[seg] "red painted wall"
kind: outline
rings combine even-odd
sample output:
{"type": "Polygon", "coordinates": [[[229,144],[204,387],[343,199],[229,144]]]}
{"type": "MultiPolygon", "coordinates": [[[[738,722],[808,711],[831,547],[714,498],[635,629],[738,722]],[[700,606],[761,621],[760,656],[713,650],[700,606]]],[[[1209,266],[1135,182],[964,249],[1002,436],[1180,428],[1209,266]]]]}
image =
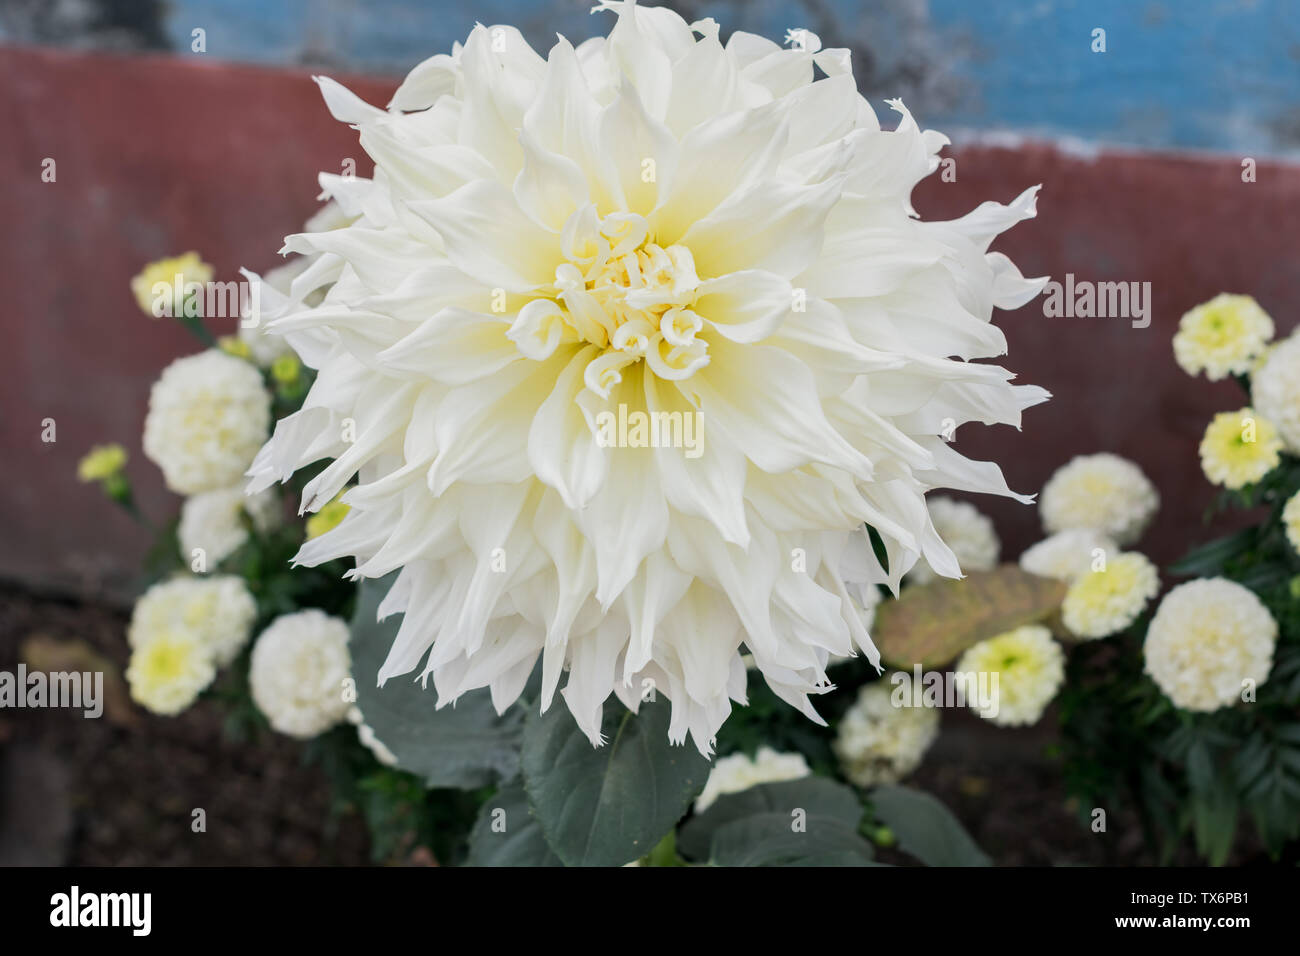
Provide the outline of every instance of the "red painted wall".
{"type": "MultiPolygon", "coordinates": [[[[5,49],[0,50],[0,124],[6,145],[0,150],[0,269],[7,291],[0,303],[4,369],[0,379],[0,449],[5,473],[0,498],[0,577],[60,590],[128,594],[148,536],[74,477],[76,461],[91,444],[117,439],[133,454],[130,467],[144,511],[162,520],[178,506],[139,447],[149,387],[165,363],[196,348],[176,325],[140,314],[126,284],[144,262],[194,248],[217,267],[217,279],[235,279],[237,266],[269,267],[280,244],[316,207],[315,173],[354,158],[362,175],[369,169],[352,132],[329,118],[308,73],[189,61],[5,49]],[[57,182],[41,182],[42,159],[57,162],[57,182]],[[57,421],[57,442],[40,441],[44,418],[57,421]]],[[[1195,446],[1212,412],[1237,406],[1236,386],[1188,380],[1173,362],[1170,339],[1182,311],[1220,291],[1251,291],[1288,331],[1300,294],[1292,253],[1300,244],[1300,168],[1261,164],[1256,184],[1242,184],[1238,159],[1111,155],[1082,159],[1034,145],[1021,150],[980,147],[957,150],[957,182],[927,181],[916,198],[924,216],[959,215],[987,197],[1008,201],[1028,184],[1044,183],[1037,220],[1021,225],[999,244],[1030,275],[1074,273],[1078,279],[1152,281],[1155,313],[1149,329],[1133,329],[1123,320],[1044,318],[1037,303],[1000,319],[1010,341],[1009,367],[1056,394],[1052,404],[1028,411],[1024,433],[967,426],[957,434],[963,452],[1000,460],[1014,488],[1032,492],[1071,455],[1107,449],[1137,460],[1160,488],[1165,504],[1144,548],[1164,561],[1203,535],[1199,516],[1213,494],[1200,473],[1195,446]]],[[[1036,538],[1038,517],[1030,507],[990,499],[980,504],[995,517],[1010,557],[1036,538]]],[[[393,81],[340,77],[371,103],[386,103],[393,81]]]]}
{"type": "MultiPolygon", "coordinates": [[[[84,591],[106,586],[119,595],[130,589],[149,538],[117,509],[106,506],[98,490],[75,481],[76,462],[92,443],[119,440],[131,454],[129,469],[145,512],[164,520],[178,507],[139,445],[149,388],[166,363],[198,346],[175,322],[150,319],[138,310],[127,284],[145,262],[193,248],[216,267],[219,280],[236,279],[240,265],[259,270],[273,265],[284,235],[297,230],[316,207],[318,170],[340,171],[343,158],[352,157],[363,176],[370,170],[351,130],[331,119],[308,72],[206,64],[161,57],[126,57],[3,48],[0,52],[0,221],[6,224],[0,259],[6,293],[0,301],[4,372],[0,377],[0,450],[6,471],[0,498],[0,575],[44,587],[84,591]],[[56,160],[57,182],[41,182],[42,159],[56,160]],[[42,419],[57,422],[57,442],[41,442],[42,419]]],[[[341,78],[372,103],[385,104],[396,83],[386,80],[341,78]]]]}
{"type": "MultiPolygon", "coordinates": [[[[1296,327],[1300,302],[1300,275],[1293,251],[1300,240],[1300,167],[1260,162],[1253,183],[1242,182],[1241,157],[1106,153],[1090,158],[1035,144],[1017,151],[979,146],[955,151],[957,182],[947,184],[932,176],[919,188],[914,205],[924,217],[947,218],[963,213],[985,198],[1007,202],[1028,185],[1043,183],[1036,219],[1018,225],[996,243],[1028,276],[1049,275],[1061,282],[1068,271],[1081,281],[1151,281],[1151,325],[1141,329],[1122,319],[1044,317],[1041,298],[997,319],[1009,339],[1008,365],[1022,382],[1039,384],[1053,393],[1053,401],[1026,411],[1024,429],[967,427],[958,430],[958,446],[967,455],[999,461],[1013,490],[1035,493],[1057,467],[1075,455],[1108,450],[1138,462],[1163,497],[1160,512],[1138,547],[1163,565],[1229,525],[1223,519],[1208,527],[1202,519],[1216,492],[1201,473],[1197,446],[1213,413],[1241,408],[1245,398],[1236,383],[1189,378],[1174,362],[1171,342],[1183,313],[1221,291],[1252,293],[1274,319],[1280,337],[1296,327]]],[[[1004,557],[1012,558],[1042,535],[1036,509],[1005,499],[985,499],[977,503],[993,517],[1004,542],[1004,557]]]]}

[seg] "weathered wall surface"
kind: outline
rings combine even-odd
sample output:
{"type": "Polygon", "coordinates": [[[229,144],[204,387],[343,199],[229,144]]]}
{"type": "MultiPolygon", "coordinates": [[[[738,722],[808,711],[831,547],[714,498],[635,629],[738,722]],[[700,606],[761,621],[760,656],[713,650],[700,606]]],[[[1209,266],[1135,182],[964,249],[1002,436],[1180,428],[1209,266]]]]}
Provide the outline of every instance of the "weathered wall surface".
{"type": "MultiPolygon", "coordinates": [[[[120,440],[132,455],[129,470],[145,513],[163,521],[179,506],[139,446],[149,387],[167,362],[198,347],[194,339],[172,320],[153,320],[139,312],[127,283],[146,261],[194,248],[216,267],[219,280],[236,279],[239,266],[260,270],[275,264],[282,240],[318,207],[316,173],[352,158],[363,176],[369,170],[352,131],[330,118],[308,73],[142,57],[0,49],[0,127],[4,144],[0,151],[0,270],[7,292],[0,300],[0,456],[5,474],[0,497],[0,577],[74,591],[129,588],[149,537],[94,489],[75,481],[77,459],[94,443],[120,440]],[[57,441],[42,442],[42,421],[54,419],[57,441]],[[41,181],[46,158],[55,160],[56,182],[41,181]]],[[[347,81],[375,102],[386,102],[394,84],[364,79],[347,81]]],[[[217,333],[234,331],[234,319],[211,325],[217,333]]]]}
{"type": "MultiPolygon", "coordinates": [[[[139,447],[149,387],[167,361],[195,347],[180,328],[139,314],[126,283],[145,261],[195,248],[228,280],[242,264],[258,270],[272,264],[281,241],[315,209],[317,170],[338,170],[346,157],[367,169],[352,132],[329,118],[307,73],[184,59],[2,49],[0,53],[0,128],[6,131],[0,155],[0,273],[7,279],[0,309],[3,372],[0,376],[0,461],[5,462],[0,504],[0,577],[66,590],[129,589],[147,536],[73,476],[77,459],[94,442],[121,440],[133,454],[130,468],[146,513],[163,520],[178,506],[139,447]],[[41,442],[42,420],[56,421],[57,442],[41,442]],[[57,182],[40,180],[45,157],[57,162],[57,182]]],[[[1199,470],[1195,445],[1213,412],[1239,406],[1235,386],[1188,380],[1173,362],[1170,340],[1182,311],[1222,290],[1252,292],[1288,332],[1296,322],[1300,285],[1293,254],[1300,242],[1300,168],[1260,162],[1255,183],[1243,183],[1238,159],[1106,152],[1086,156],[1033,145],[1017,150],[956,144],[956,182],[926,181],[915,200],[925,216],[956,216],[987,198],[1009,201],[1027,185],[1043,183],[1038,219],[1019,226],[1000,243],[1028,275],[1152,283],[1151,326],[1137,330],[1125,319],[1047,318],[1038,303],[999,318],[1010,342],[1009,368],[1056,394],[1051,404],[1028,411],[1024,432],[966,426],[958,431],[958,445],[975,456],[997,458],[1017,490],[1036,491],[1053,469],[1074,454],[1108,449],[1138,461],[1157,483],[1166,502],[1145,548],[1164,561],[1205,534],[1199,518],[1213,494],[1199,470]]],[[[1010,502],[984,501],[1014,557],[1038,533],[1035,509],[1010,502]]],[[[344,79],[373,103],[386,103],[390,80],[344,79]]]]}
{"type": "MultiPolygon", "coordinates": [[[[876,100],[900,95],[922,121],[944,130],[1006,131],[1146,147],[1209,149],[1254,156],[1300,154],[1300,5],[1290,0],[658,0],[691,21],[712,16],[724,31],[745,30],[780,40],[789,28],[809,28],[829,46],[850,47],[862,92],[876,100]],[[1104,51],[1093,32],[1104,30],[1104,51]]],[[[596,0],[192,0],[82,1],[61,4],[16,1],[0,8],[0,41],[57,43],[84,48],[157,48],[191,59],[290,64],[400,76],[421,60],[464,39],[476,22],[515,24],[543,54],[559,32],[574,42],[608,31],[612,13],[590,14],[596,0]]]]}

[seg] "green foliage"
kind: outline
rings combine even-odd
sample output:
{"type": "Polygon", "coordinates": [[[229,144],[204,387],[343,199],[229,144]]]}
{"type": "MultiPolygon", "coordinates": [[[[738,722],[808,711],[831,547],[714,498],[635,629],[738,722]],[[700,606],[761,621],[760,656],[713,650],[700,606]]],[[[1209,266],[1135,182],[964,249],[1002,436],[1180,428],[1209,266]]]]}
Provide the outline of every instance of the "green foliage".
{"type": "Polygon", "coordinates": [[[681,829],[677,843],[684,856],[698,862],[724,866],[864,866],[873,864],[873,848],[858,832],[864,807],[851,788],[823,777],[807,777],[802,779],[759,785],[734,794],[723,795],[681,829]]]}
{"type": "Polygon", "coordinates": [[[1203,714],[1178,710],[1143,672],[1142,647],[1148,616],[1118,637],[1079,645],[1072,654],[1060,700],[1066,785],[1079,800],[1081,815],[1092,807],[1129,807],[1137,812],[1151,844],[1167,862],[1187,841],[1206,862],[1219,866],[1259,844],[1273,859],[1295,856],[1300,835],[1300,580],[1300,557],[1288,541],[1280,515],[1288,499],[1300,489],[1300,459],[1285,454],[1280,465],[1254,486],[1221,494],[1215,508],[1251,509],[1257,523],[1194,548],[1167,570],[1175,576],[1226,577],[1254,591],[1280,625],[1272,673],[1256,690],[1256,698],[1203,714]]]}
{"type": "MultiPolygon", "coordinates": [[[[760,679],[751,679],[747,705],[735,707],[717,735],[716,752],[720,756],[741,752],[752,758],[762,745],[783,752],[800,752],[815,772],[832,776],[836,772],[837,762],[831,749],[832,728],[815,724],[796,712],[760,679]]],[[[853,694],[842,688],[817,701],[818,709],[833,724],[833,717],[852,704],[853,694]]],[[[847,679],[850,668],[856,673],[855,661],[837,666],[833,674],[837,682],[847,679]]]]}
{"type": "Polygon", "coordinates": [[[530,805],[552,850],[569,866],[621,865],[647,854],[678,821],[704,787],[711,765],[691,744],[673,745],[668,742],[670,704],[666,701],[643,702],[635,716],[614,698],[603,709],[603,727],[610,734],[607,744],[595,749],[565,708],[556,704],[545,715],[530,714],[525,732],[522,765],[530,805]]]}
{"type": "Polygon", "coordinates": [[[564,865],[548,845],[536,817],[529,807],[526,793],[521,782],[516,782],[502,788],[484,802],[469,838],[470,849],[467,865],[488,867],[511,866],[555,867],[564,865]]]}
{"type": "Polygon", "coordinates": [[[988,866],[992,863],[947,808],[932,796],[911,788],[900,786],[881,786],[872,790],[870,796],[871,806],[875,819],[889,828],[900,849],[929,866],[988,866]]]}
{"type": "Polygon", "coordinates": [[[417,776],[379,765],[370,752],[359,742],[354,728],[341,725],[307,742],[303,760],[321,767],[331,784],[331,815],[334,826],[347,813],[359,813],[370,835],[372,858],[377,862],[398,861],[419,847],[428,847],[441,865],[462,863],[469,849],[465,836],[484,798],[482,792],[426,788],[417,776]]]}
{"type": "Polygon", "coordinates": [[[677,844],[686,859],[724,866],[875,866],[873,845],[861,836],[864,831],[879,834],[887,846],[896,835],[900,850],[931,866],[989,866],[989,860],[946,808],[931,796],[903,787],[879,787],[869,792],[869,811],[852,788],[824,777],[812,776],[795,780],[764,784],[720,797],[702,813],[689,820],[680,830],[677,844]]]}
{"type": "Polygon", "coordinates": [[[377,686],[377,675],[402,621],[398,614],[378,623],[374,616],[397,573],[380,580],[366,580],[361,586],[349,644],[358,706],[380,741],[396,756],[399,767],[424,779],[430,787],[477,788],[515,777],[519,768],[519,750],[523,727],[523,708],[517,704],[498,716],[486,688],[470,692],[453,705],[436,710],[434,690],[425,688],[412,674],[390,679],[383,687],[377,686]]]}
{"type": "MultiPolygon", "coordinates": [[[[395,576],[354,586],[344,578],[350,566],[339,560],[313,568],[292,565],[306,532],[300,516],[263,532],[242,514],[248,540],[208,572],[238,575],[257,602],[254,637],[278,616],[313,607],[352,621],[350,642],[357,706],[374,736],[397,758],[395,767],[380,762],[350,723],[337,726],[304,743],[304,760],[320,768],[331,786],[330,830],[353,814],[366,825],[375,862],[435,860],[441,865],[505,866],[618,865],[638,860],[645,866],[730,865],[744,866],[877,865],[863,826],[879,837],[892,827],[902,833],[902,845],[927,862],[948,863],[980,855],[938,803],[911,797],[900,810],[886,794],[879,821],[868,819],[857,791],[830,778],[839,771],[831,747],[833,728],[810,722],[759,681],[752,681],[749,706],[737,708],[718,736],[718,753],[754,752],[761,746],[802,753],[818,775],[803,780],[767,785],[722,798],[703,815],[689,813],[713,766],[690,745],[668,744],[669,701],[645,702],[634,716],[612,697],[602,711],[609,742],[595,749],[559,700],[544,715],[536,712],[538,673],[518,703],[497,715],[486,690],[471,691],[449,707],[435,708],[436,695],[410,674],[377,686],[376,676],[401,624],[400,615],[376,622],[375,611],[395,576]],[[943,831],[929,844],[907,821],[928,821],[943,831]]],[[[225,736],[234,742],[253,746],[273,732],[249,690],[252,641],[206,693],[225,710],[225,736]]],[[[190,573],[189,556],[178,553],[175,518],[158,530],[145,567],[146,586],[174,573],[190,573]]],[[[879,676],[865,659],[838,664],[833,675],[841,688],[818,703],[833,725],[853,701],[857,687],[879,676]]],[[[267,381],[277,419],[298,410],[315,373],[303,368],[293,381],[267,381]]],[[[284,510],[326,465],[319,462],[298,471],[279,493],[284,510]]],[[[141,522],[125,483],[117,499],[141,522]]],[[[882,539],[868,528],[877,557],[888,563],[882,539]]]]}

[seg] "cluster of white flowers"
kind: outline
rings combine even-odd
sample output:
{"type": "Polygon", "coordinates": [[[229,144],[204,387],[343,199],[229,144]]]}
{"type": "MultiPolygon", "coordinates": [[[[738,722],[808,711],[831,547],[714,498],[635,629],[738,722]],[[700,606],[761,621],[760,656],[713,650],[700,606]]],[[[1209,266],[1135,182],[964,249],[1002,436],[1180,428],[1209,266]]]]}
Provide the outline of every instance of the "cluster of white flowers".
{"type": "Polygon", "coordinates": [[[1118,633],[1133,623],[1159,591],[1159,577],[1155,566],[1142,554],[1131,552],[1117,555],[1107,561],[1104,567],[1086,571],[1074,580],[1066,594],[1061,609],[1063,623],[1070,632],[1079,638],[1094,639],[1118,633]]]}
{"type": "Polygon", "coordinates": [[[1223,578],[1193,580],[1172,589],[1162,601],[1150,625],[1144,646],[1145,670],[1175,705],[1186,710],[1212,711],[1241,700],[1244,692],[1265,682],[1270,674],[1279,625],[1254,593],[1238,583],[1223,578]]]}
{"type": "Polygon", "coordinates": [[[938,733],[940,715],[936,708],[920,706],[894,706],[891,687],[887,681],[881,680],[866,685],[861,689],[855,702],[843,716],[832,746],[846,778],[861,787],[896,782],[916,770],[938,733]]]}
{"type": "Polygon", "coordinates": [[[208,651],[218,667],[231,663],[247,642],[256,616],[256,604],[242,578],[231,574],[205,577],[179,576],[151,587],[136,603],[128,629],[128,642],[132,648],[141,648],[160,633],[183,633],[194,636],[208,651]]]}
{"type": "Polygon", "coordinates": [[[980,674],[998,675],[995,706],[980,710],[979,701],[972,701],[972,706],[980,715],[1000,726],[1030,725],[1038,721],[1064,681],[1065,655],[1048,628],[1038,625],[1027,625],[981,642],[968,649],[958,661],[955,670],[974,686],[978,684],[980,674]]]}
{"type": "Polygon", "coordinates": [[[1049,534],[1071,529],[1088,529],[1108,536],[1121,546],[1134,543],[1149,524],[1159,506],[1159,496],[1154,486],[1136,464],[1114,454],[1101,453],[1076,457],[1055,472],[1043,488],[1040,501],[1040,513],[1045,529],[1049,534]]]}
{"type": "MultiPolygon", "coordinates": [[[[944,496],[928,496],[926,504],[935,531],[950,548],[958,563],[962,573],[990,570],[997,565],[1001,545],[991,519],[969,503],[944,496]]],[[[925,561],[919,561],[908,573],[908,579],[921,585],[936,578],[935,573],[925,561]]]]}
{"type": "Polygon", "coordinates": [[[350,677],[351,660],[348,648],[349,629],[347,623],[315,608],[277,617],[257,639],[252,652],[249,677],[253,699],[275,730],[293,737],[308,738],[319,734],[345,719],[350,705],[344,690],[350,677]]]}
{"type": "Polygon", "coordinates": [[[745,699],[745,650],[775,693],[813,719],[831,655],[878,657],[845,584],[891,586],[921,558],[940,575],[958,576],[960,564],[923,507],[932,488],[1012,495],[996,465],[971,463],[941,437],[955,423],[1014,424],[1047,394],[986,361],[1007,351],[992,309],[1020,307],[1043,288],[989,246],[997,235],[1035,214],[1036,188],[949,222],[920,221],[908,200],[918,182],[937,169],[945,136],[921,129],[898,101],[898,128],[888,131],[856,89],[846,49],[826,49],[809,33],[792,49],[741,31],[722,42],[718,23],[624,1],[597,6],[617,14],[611,33],[574,47],[562,38],[541,56],[510,26],[477,26],[463,45],[416,66],[382,110],[327,79],[318,80],[331,114],[356,129],[377,170],[373,178],[320,177],[348,224],[289,236],[284,250],[316,257],[266,316],[317,378],[302,410],[281,422],[250,470],[258,490],[315,461],[333,459],[304,489],[303,508],[314,512],[355,479],[340,527],[307,542],[296,559],[307,566],[351,556],[362,578],[402,570],[383,609],[405,617],[380,679],[422,671],[443,703],[486,684],[500,700],[515,700],[540,657],[544,710],[566,678],[563,700],[593,744],[600,741],[602,704],[613,691],[628,703],[648,678],[672,700],[670,738],[707,752],[733,701],[745,699]],[[703,424],[703,446],[604,441],[602,426],[622,414],[688,416],[703,424]],[[889,559],[878,562],[863,526],[879,531],[889,559]],[[489,555],[502,548],[509,571],[497,574],[489,555]],[[781,558],[798,550],[809,557],[804,570],[781,558]]]}
{"type": "Polygon", "coordinates": [[[229,487],[240,482],[268,434],[271,398],[257,369],[247,362],[214,349],[172,361],[152,388],[143,439],[144,453],[162,470],[167,487],[180,494],[191,495],[229,487]]]}
{"type": "Polygon", "coordinates": [[[1254,408],[1277,429],[1288,450],[1300,453],[1300,337],[1293,336],[1277,344],[1262,367],[1252,378],[1252,396],[1254,408]]]}
{"type": "Polygon", "coordinates": [[[214,678],[218,668],[231,662],[247,642],[256,614],[256,606],[241,577],[215,576],[204,578],[178,577],[151,587],[135,604],[127,635],[132,654],[126,673],[132,699],[154,712],[170,716],[189,706],[214,678]]]}
{"type": "Polygon", "coordinates": [[[1088,528],[1073,528],[1055,533],[1027,549],[1020,557],[1019,564],[1022,569],[1033,574],[1065,581],[1072,581],[1119,551],[1118,545],[1111,538],[1099,531],[1088,528]]]}
{"type": "Polygon", "coordinates": [[[182,505],[177,535],[182,558],[190,561],[197,549],[202,549],[209,569],[233,553],[247,541],[249,535],[241,516],[246,514],[257,532],[265,532],[278,525],[281,519],[279,497],[272,488],[246,497],[242,485],[191,495],[182,505]]]}
{"type": "Polygon", "coordinates": [[[810,775],[812,771],[801,753],[780,753],[767,746],[760,746],[752,759],[743,753],[737,753],[717,759],[714,763],[705,786],[694,805],[695,812],[702,812],[715,802],[720,796],[740,792],[760,784],[798,779],[810,775]]]}

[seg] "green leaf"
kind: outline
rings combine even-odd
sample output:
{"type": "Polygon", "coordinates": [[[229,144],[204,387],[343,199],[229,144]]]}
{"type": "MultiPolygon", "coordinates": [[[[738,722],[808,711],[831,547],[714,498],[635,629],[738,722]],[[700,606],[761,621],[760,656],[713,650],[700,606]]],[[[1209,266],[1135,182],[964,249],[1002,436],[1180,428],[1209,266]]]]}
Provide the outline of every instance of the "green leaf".
{"type": "Polygon", "coordinates": [[[737,793],[722,795],[702,813],[694,817],[683,826],[678,837],[678,847],[686,858],[703,861],[709,858],[714,836],[720,828],[735,821],[761,814],[777,813],[789,824],[793,810],[800,809],[808,815],[837,820],[852,829],[856,828],[863,814],[862,804],[852,789],[833,780],[816,776],[758,785],[737,793]]]}
{"type": "Polygon", "coordinates": [[[1214,540],[1194,548],[1168,568],[1169,573],[1180,576],[1215,576],[1222,572],[1229,561],[1253,548],[1258,540],[1259,529],[1252,527],[1214,540]]]}
{"type": "Polygon", "coordinates": [[[1193,829],[1198,852],[1207,858],[1211,866],[1222,866],[1231,850],[1237,824],[1238,806],[1234,796],[1224,788],[1217,788],[1210,794],[1193,796],[1191,802],[1193,829]]]}
{"type": "Polygon", "coordinates": [[[1202,737],[1195,737],[1192,742],[1185,756],[1186,771],[1190,788],[1194,794],[1210,794],[1216,786],[1216,770],[1210,750],[1202,737]]]}
{"type": "Polygon", "coordinates": [[[978,846],[948,809],[931,795],[908,787],[888,785],[878,787],[871,791],[870,798],[877,819],[887,825],[897,838],[900,849],[929,866],[949,866],[982,867],[991,865],[990,859],[978,846]]]}
{"type": "Polygon", "coordinates": [[[547,844],[539,825],[528,806],[527,797],[522,785],[516,783],[504,787],[484,803],[469,837],[470,847],[467,865],[485,867],[521,866],[536,867],[554,867],[563,865],[547,844]]]}
{"type": "Polygon", "coordinates": [[[1020,626],[1044,620],[1060,607],[1067,587],[1064,582],[1033,575],[1014,565],[1003,565],[991,571],[971,573],[961,580],[941,578],[924,585],[905,588],[898,600],[883,602],[878,609],[872,636],[885,662],[898,669],[909,670],[917,663],[926,668],[946,666],[970,646],[1020,626]]]}
{"type": "Polygon", "coordinates": [[[706,782],[711,764],[690,745],[671,745],[668,740],[670,705],[664,700],[643,703],[635,716],[613,697],[603,708],[604,729],[613,731],[608,743],[596,749],[580,729],[567,709],[557,701],[544,715],[530,714],[525,731],[522,765],[529,801],[550,846],[567,866],[608,866],[624,864],[647,854],[685,813],[706,782]]]}
{"type": "Polygon", "coordinates": [[[379,740],[395,754],[399,768],[423,778],[427,786],[472,789],[512,778],[518,774],[523,722],[523,710],[513,707],[503,715],[496,714],[487,689],[473,691],[440,710],[435,708],[435,693],[409,675],[392,678],[382,687],[377,686],[377,673],[391,646],[401,620],[400,614],[376,623],[375,612],[396,574],[377,580],[365,580],[360,588],[349,644],[359,709],[379,740]]]}
{"type": "Polygon", "coordinates": [[[797,820],[788,812],[764,812],[728,822],[713,834],[709,861],[719,866],[876,866],[871,845],[857,832],[856,827],[833,817],[810,813],[797,820]]]}

